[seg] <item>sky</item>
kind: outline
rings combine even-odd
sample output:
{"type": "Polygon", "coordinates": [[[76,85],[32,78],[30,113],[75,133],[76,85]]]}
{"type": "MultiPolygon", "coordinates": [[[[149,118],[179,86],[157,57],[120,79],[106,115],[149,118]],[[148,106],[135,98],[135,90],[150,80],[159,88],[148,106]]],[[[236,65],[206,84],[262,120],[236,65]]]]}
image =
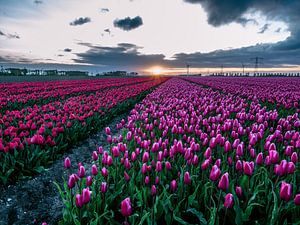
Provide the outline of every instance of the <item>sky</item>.
{"type": "Polygon", "coordinates": [[[100,72],[114,70],[122,70],[135,71],[142,73],[185,73],[187,63],[192,73],[212,71],[240,71],[243,64],[249,72],[254,68],[255,57],[263,58],[259,65],[262,71],[300,71],[300,1],[296,0],[153,0],[30,0],[0,0],[0,65],[7,67],[22,67],[42,69],[79,70],[88,70],[94,72],[100,72]]]}

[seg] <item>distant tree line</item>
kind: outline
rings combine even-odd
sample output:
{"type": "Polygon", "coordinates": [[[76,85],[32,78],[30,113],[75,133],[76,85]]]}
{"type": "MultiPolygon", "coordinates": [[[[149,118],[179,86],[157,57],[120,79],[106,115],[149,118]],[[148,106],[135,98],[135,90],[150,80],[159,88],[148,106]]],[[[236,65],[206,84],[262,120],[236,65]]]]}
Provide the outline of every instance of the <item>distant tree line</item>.
{"type": "Polygon", "coordinates": [[[251,76],[258,77],[300,77],[300,73],[299,72],[281,73],[259,73],[261,72],[254,73],[250,73],[246,72],[248,73],[215,73],[210,74],[210,76],[214,76],[231,77],[247,77],[251,76]]]}
{"type": "Polygon", "coordinates": [[[2,76],[88,76],[88,72],[84,71],[68,71],[50,70],[31,70],[24,68],[23,69],[19,68],[9,68],[3,69],[5,68],[1,67],[0,74],[2,76]]]}

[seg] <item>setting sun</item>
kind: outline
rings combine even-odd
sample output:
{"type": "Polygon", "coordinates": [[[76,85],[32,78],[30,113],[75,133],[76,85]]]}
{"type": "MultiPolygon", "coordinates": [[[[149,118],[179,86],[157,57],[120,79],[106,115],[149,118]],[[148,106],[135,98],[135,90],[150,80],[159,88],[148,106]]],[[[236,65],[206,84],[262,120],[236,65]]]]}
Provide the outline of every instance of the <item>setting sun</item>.
{"type": "Polygon", "coordinates": [[[153,75],[160,75],[162,71],[161,68],[157,67],[156,67],[154,68],[153,69],[153,75]]]}

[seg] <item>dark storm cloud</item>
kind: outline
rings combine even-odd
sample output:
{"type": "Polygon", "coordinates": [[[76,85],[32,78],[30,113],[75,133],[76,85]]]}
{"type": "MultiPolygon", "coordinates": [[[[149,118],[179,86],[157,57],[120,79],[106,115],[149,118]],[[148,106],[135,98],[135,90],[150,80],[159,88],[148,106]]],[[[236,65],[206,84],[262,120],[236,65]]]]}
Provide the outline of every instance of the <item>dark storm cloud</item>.
{"type": "Polygon", "coordinates": [[[107,8],[101,8],[100,12],[102,13],[106,13],[109,12],[109,9],[107,8]]]}
{"type": "Polygon", "coordinates": [[[73,26],[82,25],[86,23],[91,22],[91,19],[88,17],[81,17],[77,19],[76,19],[68,24],[72,25],[70,26],[73,26]]]}
{"type": "Polygon", "coordinates": [[[261,12],[269,20],[275,20],[282,21],[288,24],[291,35],[289,38],[284,41],[278,43],[271,46],[275,50],[287,50],[287,51],[300,48],[300,28],[298,23],[300,20],[300,0],[225,0],[184,0],[184,1],[195,4],[198,3],[202,5],[207,14],[208,19],[208,23],[212,25],[217,27],[223,25],[233,22],[241,23],[245,17],[245,13],[256,11],[261,12]]]}
{"type": "Polygon", "coordinates": [[[40,0],[34,0],[34,3],[37,4],[42,4],[44,2],[40,0]]]}
{"type": "Polygon", "coordinates": [[[77,63],[89,64],[96,66],[107,66],[117,68],[124,68],[122,69],[131,68],[143,68],[145,67],[164,63],[165,56],[161,54],[145,55],[138,52],[139,47],[135,45],[126,43],[121,43],[117,45],[119,46],[113,47],[106,47],[95,45],[88,43],[78,43],[82,45],[89,47],[90,49],[84,53],[80,53],[76,54],[78,58],[73,60],[77,63]]]}
{"type": "Polygon", "coordinates": [[[20,36],[17,34],[15,34],[5,33],[0,30],[0,36],[2,36],[6,37],[10,39],[20,39],[20,36]]]}
{"type": "Polygon", "coordinates": [[[269,29],[270,25],[271,24],[266,23],[268,24],[266,24],[262,27],[261,27],[259,32],[257,33],[263,34],[264,33],[269,29]]]}
{"type": "Polygon", "coordinates": [[[141,17],[139,16],[137,16],[133,18],[127,17],[123,19],[116,19],[114,22],[114,26],[126,31],[131,31],[129,30],[135,29],[142,25],[143,25],[143,21],[141,17]]]}
{"type": "Polygon", "coordinates": [[[71,52],[73,50],[69,48],[65,48],[64,51],[65,52],[71,52]]]}

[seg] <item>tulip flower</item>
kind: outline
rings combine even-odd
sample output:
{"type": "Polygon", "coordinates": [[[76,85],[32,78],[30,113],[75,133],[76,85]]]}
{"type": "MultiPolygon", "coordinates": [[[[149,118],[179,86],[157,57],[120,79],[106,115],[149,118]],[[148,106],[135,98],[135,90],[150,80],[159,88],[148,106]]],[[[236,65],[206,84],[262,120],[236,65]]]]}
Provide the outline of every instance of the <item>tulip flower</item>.
{"type": "Polygon", "coordinates": [[[291,184],[289,184],[283,181],[281,184],[280,191],[280,198],[284,200],[285,201],[289,201],[292,195],[292,188],[291,184]]]}
{"type": "Polygon", "coordinates": [[[68,183],[68,187],[71,189],[75,186],[76,182],[76,178],[74,174],[73,174],[69,176],[68,183]]]}
{"type": "Polygon", "coordinates": [[[228,193],[225,197],[224,203],[224,207],[227,208],[232,208],[234,203],[234,199],[232,194],[230,193],[228,193]]]}
{"type": "Polygon", "coordinates": [[[296,205],[300,205],[300,194],[296,194],[295,198],[294,199],[294,204],[296,205]]]}
{"type": "Polygon", "coordinates": [[[251,176],[253,172],[253,167],[252,169],[251,163],[247,162],[243,162],[243,169],[245,174],[249,176],[251,176]]]}
{"type": "Polygon", "coordinates": [[[103,177],[107,177],[108,175],[108,169],[107,171],[106,167],[103,167],[101,171],[103,177]]]}
{"type": "Polygon", "coordinates": [[[191,178],[189,172],[185,172],[184,177],[184,183],[188,185],[191,184],[191,178]]]}
{"type": "Polygon", "coordinates": [[[71,161],[69,157],[66,157],[64,161],[64,166],[67,170],[68,169],[71,167],[71,161]]]}
{"type": "Polygon", "coordinates": [[[156,166],[156,171],[159,172],[162,170],[162,165],[160,161],[157,161],[156,166]]]}
{"type": "Polygon", "coordinates": [[[96,165],[94,165],[96,164],[92,165],[92,173],[95,177],[98,173],[98,169],[96,165]]]}
{"type": "Polygon", "coordinates": [[[130,179],[130,177],[126,171],[124,171],[124,178],[127,183],[130,179]]]}
{"type": "Polygon", "coordinates": [[[92,156],[93,160],[96,161],[98,160],[98,153],[95,151],[93,151],[92,156]]]}
{"type": "Polygon", "coordinates": [[[101,193],[106,193],[107,192],[108,186],[106,182],[102,182],[101,185],[100,189],[101,193]]]}
{"type": "Polygon", "coordinates": [[[142,159],[143,163],[144,163],[148,162],[149,158],[149,153],[148,152],[144,152],[142,159]]]}
{"type": "Polygon", "coordinates": [[[297,163],[298,161],[298,157],[297,152],[293,152],[291,156],[291,160],[293,163],[297,163]]]}
{"type": "Polygon", "coordinates": [[[269,155],[271,163],[275,164],[276,163],[279,161],[279,155],[277,151],[275,150],[270,150],[269,153],[269,155]]]}
{"type": "Polygon", "coordinates": [[[85,168],[82,166],[80,166],[78,171],[78,175],[81,179],[82,178],[85,176],[85,168]]]}
{"type": "Polygon", "coordinates": [[[76,194],[75,201],[76,206],[79,208],[81,208],[83,206],[82,197],[80,194],[76,194]]]}
{"type": "Polygon", "coordinates": [[[113,146],[112,149],[112,153],[115,158],[119,157],[120,153],[119,148],[117,146],[113,146]]]}
{"type": "Polygon", "coordinates": [[[257,156],[256,159],[256,164],[258,165],[262,165],[263,163],[263,159],[264,161],[263,157],[263,153],[260,152],[257,156]]]}
{"type": "Polygon", "coordinates": [[[93,178],[90,176],[89,175],[86,179],[86,184],[87,186],[91,186],[93,181],[93,178]]]}
{"type": "Polygon", "coordinates": [[[87,204],[91,199],[91,194],[92,192],[88,189],[90,188],[84,188],[82,191],[82,202],[83,204],[87,204]]]}
{"type": "Polygon", "coordinates": [[[170,184],[171,191],[175,192],[177,188],[177,184],[176,180],[172,180],[170,184]]]}
{"type": "Polygon", "coordinates": [[[242,197],[242,188],[240,186],[236,186],[235,191],[238,197],[242,197]]]}
{"type": "Polygon", "coordinates": [[[215,181],[220,177],[221,173],[221,172],[217,165],[215,165],[211,168],[213,169],[211,170],[209,178],[213,181],[215,181]]]}
{"type": "Polygon", "coordinates": [[[121,212],[124,217],[129,217],[132,213],[132,208],[130,199],[129,197],[125,199],[121,202],[121,212]]]}
{"type": "Polygon", "coordinates": [[[152,196],[156,195],[157,191],[156,187],[157,186],[153,185],[151,187],[151,195],[154,195],[152,196]]]}
{"type": "Polygon", "coordinates": [[[165,161],[165,167],[167,170],[171,170],[172,168],[171,164],[168,160],[166,163],[165,161]]]}
{"type": "Polygon", "coordinates": [[[218,187],[219,188],[224,191],[226,191],[229,187],[229,175],[227,171],[225,174],[223,174],[219,182],[218,187]]]}
{"type": "Polygon", "coordinates": [[[105,129],[105,133],[108,135],[112,134],[111,133],[111,131],[109,127],[106,127],[105,129]]]}

